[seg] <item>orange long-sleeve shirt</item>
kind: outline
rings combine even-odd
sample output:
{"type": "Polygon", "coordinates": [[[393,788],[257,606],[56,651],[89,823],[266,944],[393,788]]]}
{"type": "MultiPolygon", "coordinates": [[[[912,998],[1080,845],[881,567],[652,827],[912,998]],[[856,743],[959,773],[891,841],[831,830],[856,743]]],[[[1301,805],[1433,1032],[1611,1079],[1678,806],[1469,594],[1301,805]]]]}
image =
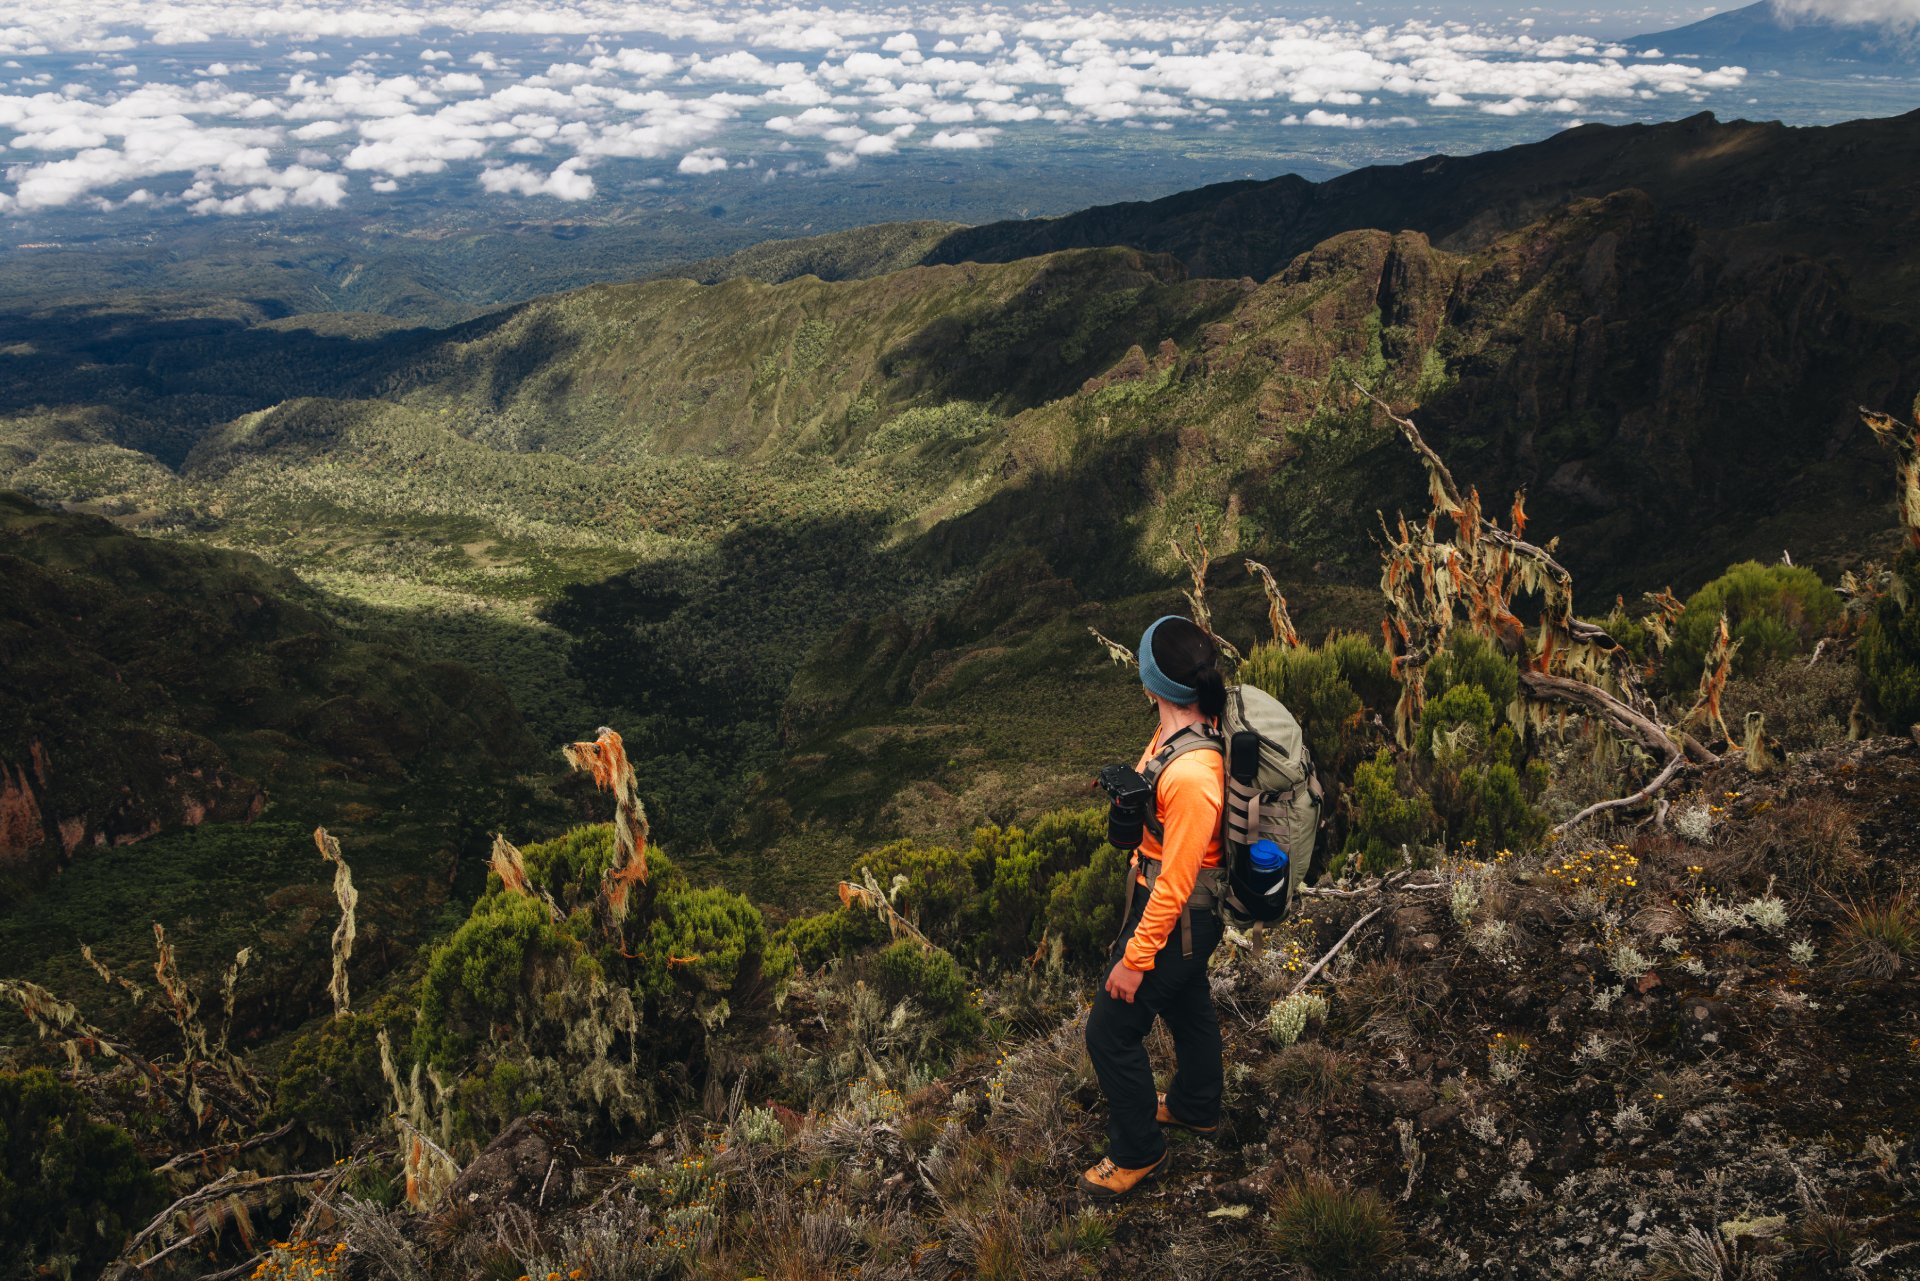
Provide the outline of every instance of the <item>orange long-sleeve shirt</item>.
{"type": "MultiPolygon", "coordinates": [[[[1143,858],[1158,858],[1162,864],[1138,927],[1127,944],[1123,962],[1130,968],[1142,972],[1154,969],[1155,957],[1177,925],[1202,868],[1221,865],[1220,824],[1225,792],[1225,763],[1222,754],[1208,749],[1186,752],[1170,764],[1159,779],[1156,795],[1156,816],[1164,831],[1164,841],[1147,832],[1137,853],[1134,866],[1143,858]]],[[[1143,769],[1161,744],[1158,729],[1136,767],[1143,769]]]]}

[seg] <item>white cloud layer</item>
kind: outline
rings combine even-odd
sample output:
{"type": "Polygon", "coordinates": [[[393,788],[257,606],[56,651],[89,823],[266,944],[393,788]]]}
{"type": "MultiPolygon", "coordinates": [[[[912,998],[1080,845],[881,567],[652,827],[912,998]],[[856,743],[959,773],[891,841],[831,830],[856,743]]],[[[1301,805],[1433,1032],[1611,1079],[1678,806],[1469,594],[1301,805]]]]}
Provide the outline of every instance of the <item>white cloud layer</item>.
{"type": "Polygon", "coordinates": [[[1848,24],[1866,24],[1883,25],[1909,32],[1920,25],[1920,0],[1773,0],[1774,9],[1784,18],[1818,18],[1848,24]]]}
{"type": "MultiPolygon", "coordinates": [[[[1693,103],[1743,85],[1744,69],[1644,57],[1583,38],[1415,20],[1392,26],[1209,9],[1141,11],[832,5],[807,8],[613,0],[524,0],[507,7],[438,0],[308,0],[280,7],[243,0],[0,0],[0,57],[20,64],[0,102],[0,139],[7,149],[0,213],[171,201],[211,215],[336,206],[359,191],[382,194],[453,172],[497,195],[590,200],[604,179],[699,178],[768,163],[760,178],[821,166],[840,170],[918,150],[970,152],[1059,129],[1253,130],[1410,130],[1438,111],[1542,118],[1543,129],[1573,118],[1641,111],[1662,99],[1693,103]]],[[[1776,0],[1799,11],[1917,16],[1920,0],[1776,0]]]]}

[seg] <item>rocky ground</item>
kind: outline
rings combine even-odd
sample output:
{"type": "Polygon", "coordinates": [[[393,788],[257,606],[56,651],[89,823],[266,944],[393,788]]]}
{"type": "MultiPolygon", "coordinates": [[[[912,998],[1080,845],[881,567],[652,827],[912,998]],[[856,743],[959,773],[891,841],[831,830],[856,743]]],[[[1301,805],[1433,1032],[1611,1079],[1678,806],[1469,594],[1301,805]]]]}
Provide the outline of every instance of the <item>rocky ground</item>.
{"type": "Polygon", "coordinates": [[[1200,1277],[1263,1275],[1488,1278],[1920,1277],[1920,1002],[1915,1002],[1916,920],[1906,887],[1920,864],[1920,748],[1906,739],[1879,739],[1816,751],[1758,776],[1733,757],[1676,789],[1662,819],[1522,858],[1505,854],[1323,889],[1263,947],[1224,947],[1215,978],[1229,1061],[1228,1119],[1217,1137],[1178,1136],[1172,1175],[1119,1208],[1085,1205],[1073,1177],[1099,1154],[1101,1102],[1080,1046],[1084,1009],[917,1088],[869,1077],[834,1110],[809,1116],[734,1099],[727,1123],[686,1121],[642,1150],[592,1157],[534,1121],[517,1124],[475,1163],[427,1226],[349,1204],[342,1224],[357,1274],[642,1277],[1200,1277]],[[1348,942],[1291,1007],[1281,998],[1351,928],[1348,942]]]}

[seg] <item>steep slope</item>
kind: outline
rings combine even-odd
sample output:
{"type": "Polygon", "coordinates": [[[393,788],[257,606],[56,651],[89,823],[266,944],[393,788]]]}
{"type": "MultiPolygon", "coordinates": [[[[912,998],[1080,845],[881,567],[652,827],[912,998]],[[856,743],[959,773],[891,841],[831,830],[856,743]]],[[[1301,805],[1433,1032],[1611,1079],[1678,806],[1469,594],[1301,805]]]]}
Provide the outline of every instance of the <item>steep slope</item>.
{"type": "Polygon", "coordinates": [[[477,784],[529,767],[535,747],[498,684],[454,663],[427,663],[384,640],[345,632],[297,580],[248,556],[129,535],[98,519],[50,513],[13,494],[0,494],[0,657],[8,676],[0,696],[0,870],[48,872],[89,846],[127,843],[198,823],[250,821],[269,800],[304,802],[308,818],[407,784],[467,775],[477,784]]]}

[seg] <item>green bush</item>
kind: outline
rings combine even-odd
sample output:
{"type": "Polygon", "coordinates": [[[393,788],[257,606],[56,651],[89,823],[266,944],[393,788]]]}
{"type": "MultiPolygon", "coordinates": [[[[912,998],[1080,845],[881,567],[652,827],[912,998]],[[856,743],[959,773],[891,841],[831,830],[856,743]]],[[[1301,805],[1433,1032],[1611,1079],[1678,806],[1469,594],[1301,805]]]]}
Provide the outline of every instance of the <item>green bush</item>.
{"type": "Polygon", "coordinates": [[[849,879],[858,884],[864,871],[870,870],[883,890],[891,891],[896,876],[905,876],[906,884],[894,901],[896,909],[915,920],[935,941],[949,947],[963,947],[977,931],[992,870],[977,836],[974,845],[965,850],[919,844],[907,839],[891,842],[854,861],[849,879]]]}
{"type": "Polygon", "coordinates": [[[812,969],[881,941],[885,936],[885,929],[874,912],[841,906],[826,912],[794,919],[777,933],[777,941],[792,950],[799,965],[812,969]]]}
{"type": "Polygon", "coordinates": [[[1898,730],[1920,722],[1920,553],[1907,552],[1895,566],[1896,590],[1877,602],[1864,627],[1857,651],[1864,696],[1869,710],[1886,726],[1898,730]]]}
{"type": "Polygon", "coordinates": [[[1733,636],[1742,642],[1733,667],[1737,674],[1750,674],[1766,663],[1803,653],[1840,613],[1840,598],[1812,571],[1803,567],[1747,561],[1734,566],[1694,594],[1676,624],[1663,669],[1666,687],[1680,693],[1696,687],[1723,611],[1733,636]]]}
{"type": "Polygon", "coordinates": [[[974,839],[973,856],[992,869],[980,934],[973,940],[975,958],[981,962],[1006,961],[1031,950],[1040,936],[1054,883],[1088,864],[1105,842],[1105,809],[1097,807],[1081,811],[1056,811],[1039,818],[1029,831],[1017,827],[977,829],[974,839]]]}
{"type": "MultiPolygon", "coordinates": [[[[896,875],[907,879],[892,902],[934,941],[974,965],[988,966],[1014,959],[1032,949],[1042,930],[1055,885],[1064,877],[1087,866],[1105,842],[1105,812],[1102,807],[1048,812],[1027,828],[989,825],[977,828],[967,849],[957,850],[900,839],[854,860],[851,879],[857,881],[870,869],[881,888],[891,893],[896,875]]],[[[819,940],[808,934],[809,945],[819,940]]]]}
{"type": "Polygon", "coordinates": [[[655,996],[692,989],[722,994],[732,989],[749,964],[758,964],[766,954],[767,940],[761,915],[744,896],[723,889],[676,887],[661,892],[656,901],[656,915],[649,928],[649,951],[638,967],[647,987],[655,996]]]}
{"type": "Polygon", "coordinates": [[[1496,707],[1483,685],[1468,683],[1448,687],[1436,698],[1430,698],[1422,710],[1415,737],[1415,745],[1418,752],[1445,765],[1489,751],[1492,741],[1496,707]]]}
{"type": "Polygon", "coordinates": [[[1430,699],[1464,687],[1476,688],[1483,692],[1494,711],[1503,715],[1518,693],[1518,669],[1514,661],[1477,633],[1457,628],[1450,634],[1446,644],[1434,657],[1425,674],[1426,691],[1430,699]]]}
{"type": "Polygon", "coordinates": [[[510,1022],[537,1004],[536,984],[542,973],[563,967],[579,945],[553,924],[543,904],[501,889],[482,897],[465,923],[430,955],[422,990],[416,1051],[432,1061],[448,1066],[481,1039],[495,1023],[510,1022]]]}
{"type": "Polygon", "coordinates": [[[649,850],[649,881],[630,896],[624,922],[611,927],[599,906],[602,873],[613,857],[612,829],[605,825],[577,830],[522,851],[530,882],[552,893],[552,902],[510,891],[494,877],[465,922],[427,958],[413,1045],[416,1056],[455,1076],[455,1120],[461,1133],[474,1140],[533,1106],[557,1111],[584,1126],[645,1119],[657,1109],[654,1091],[664,1079],[697,1083],[700,1072],[719,1062],[737,1073],[753,1053],[728,1026],[735,1012],[769,1002],[795,961],[792,946],[769,938],[762,915],[744,897],[722,889],[693,886],[657,847],[649,850]]]}
{"type": "MultiPolygon", "coordinates": [[[[1529,763],[1524,774],[1512,764],[1501,762],[1484,767],[1471,767],[1461,771],[1448,805],[1447,828],[1449,848],[1457,850],[1470,845],[1485,854],[1504,849],[1525,849],[1538,843],[1548,831],[1549,820],[1535,805],[1549,780],[1546,766],[1540,762],[1529,763]]],[[[1501,733],[1511,733],[1503,726],[1501,733]]]]}
{"type": "Polygon", "coordinates": [[[1064,958],[1087,965],[1103,962],[1120,928],[1129,862],[1128,854],[1103,843],[1086,864],[1054,880],[1046,909],[1046,931],[1062,940],[1064,958]]]}
{"type": "Polygon", "coordinates": [[[307,1130],[332,1142],[337,1150],[348,1145],[364,1124],[382,1118],[391,1107],[391,1094],[381,1072],[376,1035],[385,1027],[396,1054],[404,1053],[415,1018],[417,996],[383,996],[370,1009],[327,1019],[293,1039],[275,1085],[274,1114],[279,1118],[300,1121],[307,1130]]]}
{"type": "Polygon", "coordinates": [[[42,1068],[18,1073],[0,1073],[0,1255],[13,1261],[0,1266],[0,1277],[94,1277],[118,1254],[130,1230],[144,1223],[166,1203],[165,1190],[124,1130],[88,1118],[83,1094],[42,1068]]]}
{"type": "Polygon", "coordinates": [[[1352,816],[1345,853],[1362,857],[1364,867],[1376,868],[1399,859],[1402,846],[1417,847],[1432,833],[1438,819],[1424,792],[1409,793],[1400,786],[1400,771],[1390,750],[1382,747],[1371,762],[1361,764],[1356,770],[1351,794],[1352,816]]]}
{"type": "Polygon", "coordinates": [[[985,1029],[983,1019],[974,1006],[965,977],[953,956],[942,949],[929,952],[911,940],[900,940],[875,956],[871,970],[875,988],[890,1005],[907,998],[938,1022],[949,1048],[959,1048],[974,1043],[985,1029]]]}

